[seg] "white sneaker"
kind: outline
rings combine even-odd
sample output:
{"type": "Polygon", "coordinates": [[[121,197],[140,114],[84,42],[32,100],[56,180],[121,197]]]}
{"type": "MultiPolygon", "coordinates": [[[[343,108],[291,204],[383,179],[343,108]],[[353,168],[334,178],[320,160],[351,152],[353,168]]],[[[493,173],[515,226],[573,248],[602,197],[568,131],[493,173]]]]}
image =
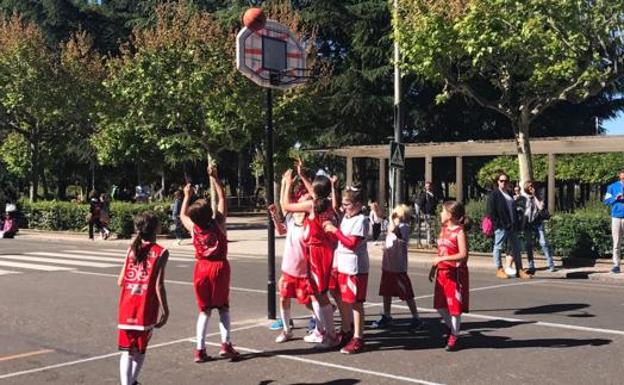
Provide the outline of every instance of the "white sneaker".
{"type": "Polygon", "coordinates": [[[312,332],[305,336],[304,336],[303,340],[308,343],[313,343],[317,344],[323,342],[323,335],[316,329],[315,328],[312,332]]]}
{"type": "Polygon", "coordinates": [[[293,336],[292,332],[289,332],[283,331],[276,337],[275,342],[278,343],[283,343],[289,341],[293,336]]]}

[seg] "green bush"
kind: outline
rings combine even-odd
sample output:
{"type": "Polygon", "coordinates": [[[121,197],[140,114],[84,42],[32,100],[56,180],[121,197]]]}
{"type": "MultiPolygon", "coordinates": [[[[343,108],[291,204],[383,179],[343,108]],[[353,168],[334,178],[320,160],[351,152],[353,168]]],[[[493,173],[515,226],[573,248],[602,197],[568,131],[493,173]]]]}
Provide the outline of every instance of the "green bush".
{"type": "MultiPolygon", "coordinates": [[[[19,203],[27,221],[27,228],[43,230],[60,231],[64,230],[77,231],[86,231],[87,227],[86,217],[89,212],[89,205],[70,202],[56,201],[40,201],[32,203],[24,200],[19,203]]],[[[157,214],[161,223],[163,233],[167,233],[172,221],[170,217],[170,204],[165,202],[153,204],[137,204],[125,202],[112,202],[110,216],[110,229],[121,238],[129,238],[134,231],[133,219],[136,214],[146,211],[151,211],[157,214]]]]}

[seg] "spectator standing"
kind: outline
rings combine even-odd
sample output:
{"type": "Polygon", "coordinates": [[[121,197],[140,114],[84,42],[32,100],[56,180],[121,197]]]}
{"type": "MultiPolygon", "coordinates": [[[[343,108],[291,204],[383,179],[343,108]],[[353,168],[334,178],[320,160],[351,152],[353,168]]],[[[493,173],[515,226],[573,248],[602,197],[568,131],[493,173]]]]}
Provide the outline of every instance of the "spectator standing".
{"type": "Polygon", "coordinates": [[[527,273],[534,274],[535,270],[535,265],[533,255],[533,237],[537,236],[538,241],[547,260],[548,267],[548,271],[552,272],[556,271],[553,258],[551,254],[547,240],[545,235],[544,220],[548,218],[548,214],[543,201],[539,199],[536,194],[534,182],[529,180],[525,182],[521,197],[518,199],[517,204],[523,208],[523,225],[528,264],[528,268],[527,273]]]}
{"type": "Polygon", "coordinates": [[[523,279],[528,279],[532,277],[522,270],[522,261],[520,257],[520,244],[518,236],[518,232],[520,228],[520,222],[517,213],[517,209],[516,202],[510,194],[508,189],[509,177],[503,172],[499,172],[495,181],[496,186],[489,196],[487,202],[487,215],[491,218],[494,229],[494,236],[493,259],[497,272],[496,274],[498,278],[504,279],[509,278],[502,267],[501,258],[502,252],[507,242],[511,250],[511,254],[515,263],[517,276],[523,279]]]}
{"type": "Polygon", "coordinates": [[[180,219],[180,215],[182,203],[183,196],[181,190],[176,190],[173,196],[174,200],[171,206],[172,214],[172,218],[174,222],[174,230],[178,246],[182,244],[182,224],[180,219]]]}
{"type": "Polygon", "coordinates": [[[92,190],[89,195],[89,203],[88,228],[89,239],[94,240],[94,226],[96,226],[99,232],[102,228],[102,225],[100,221],[101,209],[101,203],[97,193],[95,190],[92,190]]]}
{"type": "Polygon", "coordinates": [[[107,193],[102,193],[100,196],[100,201],[101,207],[100,211],[101,235],[104,240],[108,239],[111,233],[109,229],[110,219],[110,199],[107,193]]]}
{"type": "Polygon", "coordinates": [[[433,192],[432,187],[432,182],[426,181],[424,186],[424,190],[420,194],[418,198],[417,203],[419,210],[424,216],[425,229],[427,246],[432,245],[432,224],[435,219],[436,212],[436,208],[438,203],[438,199],[433,192]]]}
{"type": "Polygon", "coordinates": [[[379,237],[381,233],[382,227],[382,222],[384,216],[380,206],[377,201],[373,198],[371,198],[368,203],[369,209],[369,220],[371,224],[372,228],[372,233],[373,241],[378,242],[379,237]]]}
{"type": "Polygon", "coordinates": [[[624,232],[624,167],[619,170],[618,176],[619,180],[609,185],[603,202],[611,208],[611,225],[613,245],[612,257],[613,259],[613,265],[611,272],[616,274],[620,273],[621,247],[622,236],[624,232]]]}

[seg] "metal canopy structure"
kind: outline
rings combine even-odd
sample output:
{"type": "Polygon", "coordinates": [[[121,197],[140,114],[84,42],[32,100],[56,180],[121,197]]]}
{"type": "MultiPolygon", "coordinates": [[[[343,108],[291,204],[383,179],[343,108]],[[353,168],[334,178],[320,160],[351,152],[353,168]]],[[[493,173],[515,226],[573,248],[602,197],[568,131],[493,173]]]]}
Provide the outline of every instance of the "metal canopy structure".
{"type": "MultiPolygon", "coordinates": [[[[457,199],[463,201],[463,157],[469,157],[517,155],[517,149],[514,139],[508,140],[494,140],[432,143],[417,143],[405,144],[405,159],[425,158],[425,180],[432,180],[432,166],[433,158],[440,157],[456,157],[456,182],[458,194],[457,199]]],[[[624,152],[624,135],[616,136],[599,136],[553,137],[531,139],[531,150],[533,155],[548,155],[548,191],[555,191],[555,170],[556,154],[574,154],[624,152]]],[[[311,150],[313,152],[330,154],[346,158],[346,183],[351,185],[353,176],[353,158],[375,158],[380,160],[379,175],[379,186],[386,186],[386,162],[389,156],[387,143],[379,145],[347,146],[346,147],[311,150]]],[[[555,211],[555,194],[548,194],[548,207],[551,213],[555,211]]],[[[378,200],[381,204],[386,202],[385,189],[380,187],[378,200]]]]}

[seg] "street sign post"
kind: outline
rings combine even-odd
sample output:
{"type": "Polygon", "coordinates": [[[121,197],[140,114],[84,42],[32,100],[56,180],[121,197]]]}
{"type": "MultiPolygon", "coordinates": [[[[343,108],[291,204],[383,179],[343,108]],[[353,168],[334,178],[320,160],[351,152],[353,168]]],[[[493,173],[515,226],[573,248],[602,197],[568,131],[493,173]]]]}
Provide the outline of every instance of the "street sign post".
{"type": "Polygon", "coordinates": [[[403,169],[405,166],[405,144],[399,143],[392,141],[390,147],[390,167],[394,168],[403,169]]]}

